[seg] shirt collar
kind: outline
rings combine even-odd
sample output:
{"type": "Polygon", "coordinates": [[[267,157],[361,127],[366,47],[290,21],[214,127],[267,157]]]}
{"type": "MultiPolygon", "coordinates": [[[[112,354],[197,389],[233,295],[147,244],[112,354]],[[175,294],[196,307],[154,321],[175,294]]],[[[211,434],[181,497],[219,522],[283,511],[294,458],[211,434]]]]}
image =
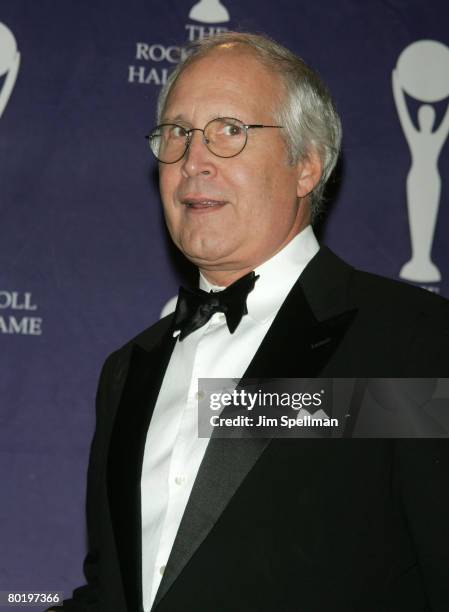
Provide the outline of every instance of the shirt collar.
{"type": "MultiPolygon", "coordinates": [[[[320,249],[311,225],[309,225],[292,239],[283,249],[255,269],[255,272],[259,277],[252,292],[248,296],[247,302],[248,314],[254,320],[261,323],[275,316],[294,284],[309,262],[320,249]]],[[[206,291],[222,291],[224,287],[213,285],[200,273],[200,288],[206,291]]]]}

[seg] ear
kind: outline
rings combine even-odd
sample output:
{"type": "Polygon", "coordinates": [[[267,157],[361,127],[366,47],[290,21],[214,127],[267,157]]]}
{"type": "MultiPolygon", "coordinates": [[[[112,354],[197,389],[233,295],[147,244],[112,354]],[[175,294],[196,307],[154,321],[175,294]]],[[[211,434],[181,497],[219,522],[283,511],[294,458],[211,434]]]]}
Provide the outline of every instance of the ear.
{"type": "Polygon", "coordinates": [[[320,158],[316,151],[312,151],[302,160],[297,163],[297,196],[302,199],[312,192],[320,180],[322,173],[322,163],[320,158]]]}

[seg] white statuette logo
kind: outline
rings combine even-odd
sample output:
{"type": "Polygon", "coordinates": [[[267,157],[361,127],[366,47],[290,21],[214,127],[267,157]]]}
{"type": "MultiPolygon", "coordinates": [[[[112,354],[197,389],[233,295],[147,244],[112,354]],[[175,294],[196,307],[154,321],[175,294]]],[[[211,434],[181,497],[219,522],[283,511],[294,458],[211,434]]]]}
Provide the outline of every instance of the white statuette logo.
{"type": "Polygon", "coordinates": [[[160,314],[160,318],[162,318],[174,312],[175,311],[178,297],[177,295],[168,300],[162,309],[160,314]]]}
{"type": "Polygon", "coordinates": [[[0,22],[0,78],[5,76],[2,88],[0,90],[0,117],[2,116],[14,87],[20,63],[20,54],[18,51],[16,41],[13,34],[6,25],[0,22]]]}
{"type": "Polygon", "coordinates": [[[221,23],[229,21],[230,19],[229,13],[225,6],[218,0],[201,0],[192,7],[188,17],[193,20],[205,23],[221,23]]]}
{"type": "Polygon", "coordinates": [[[412,254],[411,259],[401,268],[400,277],[414,282],[437,282],[441,280],[440,271],[431,259],[432,247],[441,194],[441,179],[438,169],[438,159],[449,131],[449,103],[440,125],[434,130],[436,112],[433,104],[449,97],[449,48],[440,42],[429,40],[420,40],[406,47],[399,57],[397,65],[392,74],[392,84],[394,97],[400,122],[410,150],[412,160],[406,183],[406,190],[412,254]],[[409,115],[404,92],[423,104],[418,108],[416,127],[409,115]]]}

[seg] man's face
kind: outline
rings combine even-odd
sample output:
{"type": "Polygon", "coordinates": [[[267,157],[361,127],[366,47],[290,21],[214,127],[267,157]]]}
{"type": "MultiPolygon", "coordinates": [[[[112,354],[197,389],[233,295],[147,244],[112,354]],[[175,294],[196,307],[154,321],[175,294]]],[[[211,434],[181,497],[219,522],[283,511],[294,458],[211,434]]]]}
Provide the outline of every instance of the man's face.
{"type": "MultiPolygon", "coordinates": [[[[249,129],[246,147],[237,157],[219,158],[209,151],[203,142],[201,132],[194,132],[189,150],[181,160],[173,164],[160,164],[160,187],[166,220],[172,238],[178,248],[212,280],[222,279],[226,284],[269,258],[291,240],[308,222],[308,204],[298,201],[298,195],[305,195],[300,178],[302,165],[289,165],[287,152],[281,129],[249,129]]],[[[209,55],[192,63],[182,74],[173,88],[167,102],[162,121],[166,123],[174,122],[186,127],[204,128],[209,121],[218,117],[230,117],[239,119],[246,124],[275,124],[274,112],[284,93],[280,78],[265,67],[251,54],[226,48],[214,51],[209,55]]]]}

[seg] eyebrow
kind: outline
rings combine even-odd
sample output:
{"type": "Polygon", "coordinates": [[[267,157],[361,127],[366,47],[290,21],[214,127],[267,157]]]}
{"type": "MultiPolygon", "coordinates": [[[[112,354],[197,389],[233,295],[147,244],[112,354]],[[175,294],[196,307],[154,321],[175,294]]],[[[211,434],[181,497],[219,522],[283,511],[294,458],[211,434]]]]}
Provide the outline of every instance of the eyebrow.
{"type": "MultiPolygon", "coordinates": [[[[179,114],[174,117],[167,116],[163,116],[160,123],[173,123],[177,124],[179,121],[181,125],[186,125],[190,126],[194,125],[190,121],[185,118],[183,114],[179,114]]],[[[223,118],[225,117],[229,117],[237,119],[234,114],[226,114],[220,113],[210,117],[206,123],[215,119],[223,118]]],[[[244,120],[238,119],[242,122],[244,120]]]]}
{"type": "Polygon", "coordinates": [[[179,121],[184,123],[187,124],[191,125],[191,123],[187,120],[186,120],[182,114],[179,114],[174,117],[169,117],[163,116],[162,118],[162,122],[165,123],[175,123],[179,121]]]}

